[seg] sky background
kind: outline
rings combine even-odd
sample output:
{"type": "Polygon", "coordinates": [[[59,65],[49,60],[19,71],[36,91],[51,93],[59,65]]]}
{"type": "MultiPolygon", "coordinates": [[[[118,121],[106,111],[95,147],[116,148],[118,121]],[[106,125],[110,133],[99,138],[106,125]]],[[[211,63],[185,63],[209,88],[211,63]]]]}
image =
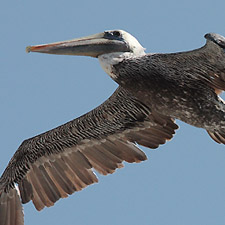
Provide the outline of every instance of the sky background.
{"type": "MultiPolygon", "coordinates": [[[[31,45],[65,40],[88,35],[111,29],[123,29],[134,35],[149,52],[174,52],[195,49],[205,44],[204,34],[208,32],[214,32],[225,35],[225,1],[193,0],[186,1],[176,0],[120,1],[122,0],[106,1],[42,0],[36,1],[19,0],[15,1],[2,1],[0,7],[0,116],[0,138],[1,144],[0,171],[3,171],[11,157],[23,140],[53,128],[77,117],[96,107],[111,95],[118,85],[108,77],[100,67],[98,60],[86,57],[62,56],[39,54],[26,54],[25,47],[31,45]]],[[[156,150],[142,148],[148,156],[148,160],[139,164],[125,164],[125,167],[112,175],[104,176],[99,175],[99,183],[91,186],[65,199],[58,201],[53,207],[37,212],[31,203],[24,205],[25,217],[25,224],[40,225],[127,225],[225,225],[225,147],[212,141],[204,130],[195,128],[178,121],[180,128],[173,139],[156,150]]]]}

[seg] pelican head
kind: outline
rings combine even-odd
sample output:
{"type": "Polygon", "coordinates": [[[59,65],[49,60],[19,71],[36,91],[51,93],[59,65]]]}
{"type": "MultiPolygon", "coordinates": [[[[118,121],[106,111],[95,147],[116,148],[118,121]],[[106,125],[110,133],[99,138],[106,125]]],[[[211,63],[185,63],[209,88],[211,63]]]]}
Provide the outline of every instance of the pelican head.
{"type": "Polygon", "coordinates": [[[112,73],[112,66],[120,62],[125,58],[137,56],[141,56],[145,54],[144,50],[145,50],[137,40],[137,39],[127,32],[122,30],[108,30],[106,31],[85,37],[64,41],[58,42],[33,46],[28,46],[26,49],[27,52],[35,52],[52,54],[65,55],[89,56],[93,57],[98,58],[102,67],[114,80],[115,74],[112,73]]]}

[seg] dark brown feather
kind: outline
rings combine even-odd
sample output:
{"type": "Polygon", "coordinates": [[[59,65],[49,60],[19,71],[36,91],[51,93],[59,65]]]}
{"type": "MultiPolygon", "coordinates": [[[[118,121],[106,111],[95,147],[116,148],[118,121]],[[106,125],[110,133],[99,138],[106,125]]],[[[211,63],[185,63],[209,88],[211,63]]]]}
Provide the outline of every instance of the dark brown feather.
{"type": "Polygon", "coordinates": [[[21,179],[21,183],[20,181],[18,185],[20,191],[20,195],[22,200],[23,205],[24,204],[28,202],[33,198],[33,194],[32,185],[27,181],[26,176],[22,181],[21,179]]]}

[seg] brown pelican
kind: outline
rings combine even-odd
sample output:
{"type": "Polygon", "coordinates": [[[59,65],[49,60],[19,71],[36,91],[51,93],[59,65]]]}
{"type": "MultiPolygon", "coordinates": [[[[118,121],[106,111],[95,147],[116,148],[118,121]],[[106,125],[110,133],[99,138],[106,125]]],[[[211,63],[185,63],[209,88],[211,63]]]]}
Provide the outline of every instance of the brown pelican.
{"type": "Polygon", "coordinates": [[[84,188],[98,180],[93,170],[105,175],[111,173],[123,166],[123,161],[130,162],[140,162],[146,159],[146,155],[138,148],[136,144],[142,145],[151,148],[155,148],[172,138],[175,131],[178,127],[173,120],[178,119],[194,126],[203,128],[208,132],[212,139],[219,143],[225,144],[225,104],[218,94],[225,90],[225,38],[217,34],[209,33],[205,35],[207,42],[203,47],[192,51],[169,54],[146,54],[144,49],[136,39],[127,32],[120,30],[112,30],[86,37],[62,42],[27,47],[27,52],[36,52],[54,54],[91,56],[99,59],[101,65],[108,75],[120,85],[109,99],[95,109],[80,117],[54,129],[24,141],[13,156],[0,179],[0,225],[23,225],[22,203],[28,203],[31,199],[37,210],[41,210],[46,206],[52,206],[56,201],[84,188]]]}

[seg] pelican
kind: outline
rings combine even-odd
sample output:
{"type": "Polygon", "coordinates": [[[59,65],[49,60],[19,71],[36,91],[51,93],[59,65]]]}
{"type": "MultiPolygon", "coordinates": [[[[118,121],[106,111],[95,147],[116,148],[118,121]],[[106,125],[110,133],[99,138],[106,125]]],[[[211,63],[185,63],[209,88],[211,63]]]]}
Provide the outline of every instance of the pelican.
{"type": "Polygon", "coordinates": [[[38,211],[51,206],[57,201],[98,181],[94,171],[104,175],[111,174],[118,168],[123,167],[123,160],[130,163],[143,161],[147,159],[143,151],[138,148],[137,144],[151,148],[155,148],[171,139],[178,127],[175,123],[175,118],[197,127],[205,129],[213,140],[221,144],[225,144],[225,105],[223,99],[218,94],[225,90],[225,37],[214,33],[205,34],[206,44],[202,47],[192,51],[168,54],[146,54],[145,50],[133,36],[122,30],[110,30],[82,38],[42,45],[30,46],[26,48],[27,52],[35,52],[52,54],[90,56],[98,59],[103,69],[119,86],[109,99],[93,110],[65,124],[44,133],[23,141],[13,156],[0,179],[0,225],[24,225],[24,218],[22,208],[22,204],[32,201],[38,211]]]}

